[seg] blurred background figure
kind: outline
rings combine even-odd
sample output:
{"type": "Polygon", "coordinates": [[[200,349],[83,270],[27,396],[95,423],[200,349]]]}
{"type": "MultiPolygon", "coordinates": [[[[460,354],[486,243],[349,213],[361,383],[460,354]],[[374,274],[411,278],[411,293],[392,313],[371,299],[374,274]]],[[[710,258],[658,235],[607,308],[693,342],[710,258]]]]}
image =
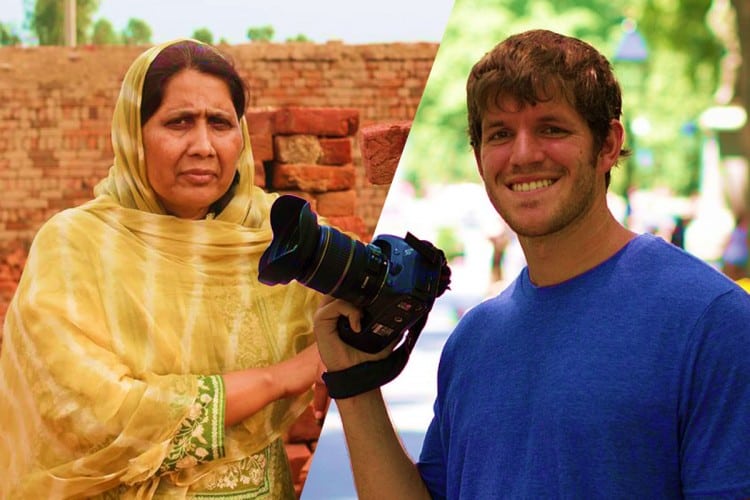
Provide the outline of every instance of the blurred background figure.
{"type": "Polygon", "coordinates": [[[748,278],[747,272],[748,256],[748,222],[746,214],[742,214],[738,219],[736,225],[731,234],[722,255],[722,270],[727,276],[736,281],[740,280],[744,278],[748,278]]]}

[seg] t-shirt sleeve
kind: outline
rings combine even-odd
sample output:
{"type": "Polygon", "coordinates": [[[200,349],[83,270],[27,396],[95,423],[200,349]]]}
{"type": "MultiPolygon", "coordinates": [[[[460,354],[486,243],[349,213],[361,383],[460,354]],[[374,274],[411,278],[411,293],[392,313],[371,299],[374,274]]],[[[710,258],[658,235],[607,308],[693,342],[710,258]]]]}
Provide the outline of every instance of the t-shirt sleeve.
{"type": "MultiPolygon", "coordinates": [[[[445,455],[442,442],[438,417],[434,416],[427,430],[417,466],[420,474],[433,499],[442,499],[446,498],[446,472],[445,455]]],[[[434,414],[438,415],[436,402],[435,406],[436,410],[434,414]]]]}
{"type": "Polygon", "coordinates": [[[692,334],[690,347],[686,359],[685,375],[680,396],[680,445],[683,491],[686,498],[750,498],[750,295],[739,289],[720,295],[705,311],[692,334]]]}

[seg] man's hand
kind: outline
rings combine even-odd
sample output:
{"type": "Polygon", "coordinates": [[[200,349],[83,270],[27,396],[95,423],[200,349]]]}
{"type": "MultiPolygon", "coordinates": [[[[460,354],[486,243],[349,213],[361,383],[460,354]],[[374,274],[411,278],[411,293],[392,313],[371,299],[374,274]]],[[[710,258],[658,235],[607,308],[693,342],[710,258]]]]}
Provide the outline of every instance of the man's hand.
{"type": "Polygon", "coordinates": [[[337,322],[340,316],[346,317],[353,331],[357,333],[361,331],[361,311],[351,304],[342,300],[327,296],[322,299],[319,307],[314,316],[314,331],[317,338],[317,343],[321,358],[328,371],[340,371],[367,361],[382,359],[388,356],[397,342],[374,355],[366,353],[348,345],[339,338],[337,327],[337,322]]]}

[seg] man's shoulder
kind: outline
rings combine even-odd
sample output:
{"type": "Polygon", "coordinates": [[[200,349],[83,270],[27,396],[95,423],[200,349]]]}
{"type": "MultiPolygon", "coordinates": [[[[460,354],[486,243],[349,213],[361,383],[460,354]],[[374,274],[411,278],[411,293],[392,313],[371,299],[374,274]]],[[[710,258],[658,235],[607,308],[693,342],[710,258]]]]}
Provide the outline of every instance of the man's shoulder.
{"type": "Polygon", "coordinates": [[[669,295],[671,291],[680,294],[689,294],[695,297],[714,297],[739,287],[719,271],[695,256],[660,238],[648,235],[641,235],[634,242],[633,248],[626,254],[630,260],[628,264],[631,271],[637,275],[639,280],[646,283],[650,282],[657,289],[669,295]]]}

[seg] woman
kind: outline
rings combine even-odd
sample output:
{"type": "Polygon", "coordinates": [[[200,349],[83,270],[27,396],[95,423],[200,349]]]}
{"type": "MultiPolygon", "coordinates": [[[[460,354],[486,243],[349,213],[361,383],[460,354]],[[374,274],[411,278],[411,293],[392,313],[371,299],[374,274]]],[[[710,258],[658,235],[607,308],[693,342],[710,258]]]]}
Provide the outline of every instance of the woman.
{"type": "Polygon", "coordinates": [[[253,160],[244,116],[246,88],[231,64],[212,47],[187,40],[151,48],[137,59],[126,74],[114,114],[112,132],[115,159],[108,176],[95,187],[95,200],[57,214],[40,229],[33,243],[19,287],[7,313],[0,364],[0,478],[0,498],[199,498],[203,495],[225,498],[294,497],[281,435],[311,401],[311,388],[318,376],[319,357],[310,328],[317,301],[315,293],[295,283],[282,287],[268,287],[257,283],[257,262],[273,236],[267,218],[274,197],[253,186],[253,160]]]}

